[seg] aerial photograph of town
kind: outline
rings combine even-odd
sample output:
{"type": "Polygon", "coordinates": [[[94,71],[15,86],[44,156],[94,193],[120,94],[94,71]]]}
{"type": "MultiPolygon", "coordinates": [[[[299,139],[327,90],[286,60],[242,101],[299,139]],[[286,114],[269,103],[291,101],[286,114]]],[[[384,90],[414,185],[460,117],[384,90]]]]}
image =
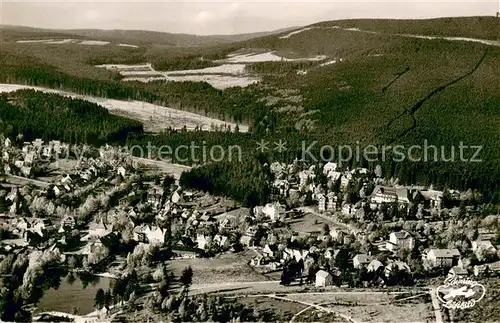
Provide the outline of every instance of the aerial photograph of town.
{"type": "Polygon", "coordinates": [[[0,0],[0,322],[348,322],[435,323],[500,322],[500,0],[430,1],[419,0],[309,1],[274,0],[120,1],[0,0]]]}

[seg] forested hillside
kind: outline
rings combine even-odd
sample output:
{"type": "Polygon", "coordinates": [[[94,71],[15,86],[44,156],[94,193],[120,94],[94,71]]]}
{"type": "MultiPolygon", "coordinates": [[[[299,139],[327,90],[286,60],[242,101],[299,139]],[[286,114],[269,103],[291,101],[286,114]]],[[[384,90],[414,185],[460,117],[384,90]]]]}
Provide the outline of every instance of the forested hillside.
{"type": "Polygon", "coordinates": [[[45,140],[60,140],[70,143],[87,143],[97,145],[102,145],[106,143],[117,143],[124,142],[130,133],[140,134],[144,131],[141,123],[136,121],[112,115],[104,108],[92,103],[83,100],[67,98],[54,94],[48,94],[27,90],[7,94],[0,95],[0,129],[7,135],[14,136],[18,134],[23,134],[26,140],[32,140],[36,138],[41,138],[45,140]]]}
{"type": "MultiPolygon", "coordinates": [[[[386,177],[398,177],[402,183],[416,183],[461,189],[470,187],[484,190],[486,200],[500,201],[500,132],[500,48],[473,42],[412,38],[394,34],[436,35],[495,39],[494,19],[486,17],[460,18],[412,21],[400,20],[350,20],[319,23],[294,34],[272,35],[225,45],[202,48],[142,48],[137,50],[94,48],[78,50],[70,46],[29,45],[30,51],[20,45],[9,43],[1,53],[0,82],[31,84],[61,89],[79,93],[121,99],[134,99],[157,103],[210,116],[250,124],[251,134],[244,134],[168,132],[155,137],[138,135],[128,136],[128,143],[178,143],[196,140],[216,144],[220,142],[242,146],[250,161],[256,156],[256,142],[264,138],[269,141],[284,139],[290,148],[284,153],[267,152],[265,159],[269,161],[299,159],[301,141],[317,141],[315,155],[321,145],[401,145],[422,145],[425,139],[429,145],[443,146],[447,157],[453,145],[482,146],[481,163],[453,162],[380,162],[386,177]],[[247,65],[247,72],[259,75],[263,81],[245,88],[215,89],[206,83],[183,82],[121,83],[118,73],[95,68],[95,64],[113,63],[126,64],[151,62],[158,70],[193,69],[215,65],[215,61],[240,48],[245,53],[263,53],[272,51],[277,55],[290,58],[325,56],[324,61],[306,62],[261,62],[247,65]],[[369,33],[345,28],[358,28],[369,33]]],[[[229,163],[217,170],[223,179],[228,174],[250,192],[255,184],[247,182],[250,172],[260,179],[260,169],[248,167],[247,171],[238,173],[238,164],[229,163]]],[[[188,178],[205,190],[240,192],[233,187],[217,183],[196,182],[196,178],[206,178],[217,166],[211,165],[188,178]]],[[[364,166],[372,168],[376,163],[361,162],[364,166]]],[[[238,193],[241,199],[249,199],[238,193]]]]}
{"type": "Polygon", "coordinates": [[[366,30],[391,34],[410,34],[434,36],[436,35],[474,38],[496,40],[499,32],[498,27],[498,19],[493,17],[460,17],[446,18],[424,19],[413,20],[397,19],[354,19],[325,22],[321,22],[316,26],[338,26],[348,28],[358,28],[362,30],[366,30]]]}

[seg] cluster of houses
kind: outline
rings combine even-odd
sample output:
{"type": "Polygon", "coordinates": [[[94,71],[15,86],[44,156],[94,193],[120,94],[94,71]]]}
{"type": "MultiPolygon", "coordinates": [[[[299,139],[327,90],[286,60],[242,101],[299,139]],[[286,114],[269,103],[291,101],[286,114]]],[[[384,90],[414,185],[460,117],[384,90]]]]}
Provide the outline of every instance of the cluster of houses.
{"type": "MultiPolygon", "coordinates": [[[[496,244],[497,232],[482,230],[472,243],[471,251],[479,262],[471,265],[468,255],[463,255],[458,249],[434,248],[421,233],[398,229],[386,234],[385,238],[370,242],[368,247],[353,247],[369,233],[335,226],[325,232],[304,237],[284,228],[284,223],[294,210],[282,203],[275,202],[249,209],[239,208],[234,202],[202,193],[185,191],[173,184],[168,187],[133,166],[129,157],[112,147],[105,147],[96,153],[82,157],[71,171],[63,172],[48,185],[31,193],[60,206],[64,197],[83,201],[81,206],[69,205],[55,216],[40,216],[26,211],[33,196],[27,197],[24,189],[15,187],[3,190],[0,199],[6,207],[1,226],[13,236],[0,242],[13,248],[29,245],[36,246],[57,246],[66,255],[85,259],[99,253],[115,240],[127,236],[129,240],[139,244],[170,245],[174,258],[192,258],[248,248],[256,252],[249,264],[262,270],[275,271],[284,268],[291,262],[303,264],[306,269],[317,265],[316,286],[320,287],[335,284],[344,269],[333,265],[339,257],[344,257],[343,249],[348,249],[348,264],[355,270],[377,273],[380,277],[389,277],[395,272],[412,274],[414,264],[401,256],[402,250],[419,254],[420,261],[425,270],[443,269],[457,275],[500,273],[499,248],[496,244]],[[101,196],[108,202],[112,193],[118,198],[108,207],[92,209],[90,219],[81,216],[92,206],[91,194],[101,196]]],[[[278,196],[275,200],[300,200],[306,195],[311,197],[318,214],[325,218],[335,219],[339,214],[354,215],[368,208],[376,212],[384,203],[408,209],[409,205],[416,203],[422,208],[440,210],[443,206],[443,192],[424,188],[388,185],[367,169],[340,170],[337,164],[329,162],[319,170],[314,166],[302,170],[296,163],[289,165],[277,163],[271,165],[275,180],[271,185],[278,196]],[[359,187],[357,203],[345,198],[346,191],[359,187]],[[328,185],[316,183],[319,172],[328,185]]],[[[10,140],[5,139],[1,148],[4,159],[4,173],[32,176],[34,171],[22,172],[23,167],[40,167],[46,156],[49,164],[55,162],[50,156],[63,153],[69,147],[56,141],[45,144],[40,140],[25,144],[22,149],[15,148],[10,140]]]]}
{"type": "MultiPolygon", "coordinates": [[[[318,211],[322,213],[330,213],[340,212],[346,215],[354,215],[358,212],[364,212],[364,205],[369,205],[370,209],[374,211],[378,210],[382,204],[397,204],[401,208],[407,207],[412,203],[416,203],[426,210],[440,210],[443,205],[443,192],[422,187],[392,186],[384,185],[384,180],[365,168],[356,168],[342,171],[337,163],[329,162],[324,165],[322,170],[318,170],[316,165],[311,166],[307,169],[301,170],[297,163],[288,165],[275,162],[270,166],[275,179],[272,185],[279,197],[299,199],[307,193],[311,194],[314,201],[317,205],[318,211]],[[343,199],[344,194],[350,185],[354,185],[361,181],[360,191],[356,193],[360,199],[356,203],[343,199]],[[319,173],[326,177],[327,185],[323,185],[316,180],[319,173]]],[[[450,190],[451,198],[460,199],[459,191],[450,190]]]]}
{"type": "MultiPolygon", "coordinates": [[[[322,184],[317,180],[318,172],[315,165],[304,170],[295,163],[290,165],[274,163],[270,166],[275,179],[272,185],[280,200],[292,197],[299,199],[310,193],[318,214],[337,220],[339,215],[350,216],[355,220],[364,218],[358,214],[364,213],[368,209],[376,213],[384,205],[396,206],[400,209],[408,211],[412,205],[418,205],[419,212],[440,212],[444,207],[444,192],[421,187],[389,185],[383,180],[365,168],[358,168],[351,170],[340,170],[337,164],[329,162],[325,164],[320,172],[326,177],[327,185],[322,184]],[[346,191],[354,187],[360,187],[357,202],[353,203],[344,198],[346,191]]],[[[418,262],[428,271],[439,269],[457,275],[479,275],[485,272],[500,273],[499,254],[500,246],[496,246],[498,233],[494,227],[490,230],[482,229],[483,233],[470,242],[472,246],[467,255],[455,248],[437,248],[429,245],[427,237],[420,231],[410,232],[398,229],[390,233],[385,240],[370,242],[369,253],[352,253],[349,262],[355,269],[363,268],[370,272],[382,271],[385,276],[389,276],[394,269],[411,274],[413,270],[407,260],[400,257],[402,250],[419,254],[418,262]],[[383,263],[378,259],[380,254],[389,255],[383,263]],[[477,261],[471,265],[470,258],[471,254],[477,261]]],[[[305,263],[318,260],[318,255],[324,259],[334,259],[343,245],[352,245],[352,240],[359,240],[370,232],[351,232],[334,227],[327,238],[324,234],[315,235],[309,244],[298,249],[290,248],[290,238],[287,243],[268,243],[259,246],[260,238],[254,239],[256,228],[251,226],[241,238],[242,244],[252,247],[258,254],[251,260],[251,265],[271,271],[282,268],[292,257],[305,263]],[[320,243],[328,239],[336,241],[336,248],[320,243]]],[[[286,208],[277,202],[254,208],[254,215],[262,216],[271,223],[284,222],[287,214],[286,208]]],[[[329,267],[319,269],[316,278],[316,286],[332,284],[340,269],[329,267]]],[[[264,223],[266,240],[276,242],[277,239],[270,239],[274,234],[267,223],[264,223]]],[[[448,199],[461,200],[461,193],[450,189],[448,199]]]]}
{"type": "Polygon", "coordinates": [[[14,146],[12,140],[9,138],[1,138],[0,143],[0,152],[2,156],[2,173],[8,175],[16,175],[28,178],[32,178],[35,174],[35,170],[45,167],[59,156],[61,156],[68,153],[69,145],[61,143],[60,141],[51,141],[47,143],[40,139],[36,139],[31,142],[24,142],[21,150],[14,146]]]}

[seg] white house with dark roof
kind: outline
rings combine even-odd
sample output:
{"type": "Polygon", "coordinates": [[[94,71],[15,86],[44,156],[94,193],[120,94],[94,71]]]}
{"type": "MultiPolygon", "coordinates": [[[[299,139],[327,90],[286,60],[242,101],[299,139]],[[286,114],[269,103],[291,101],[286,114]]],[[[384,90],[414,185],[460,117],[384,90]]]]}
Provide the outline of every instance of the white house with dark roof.
{"type": "Polygon", "coordinates": [[[341,175],[341,173],[336,171],[338,167],[337,163],[329,162],[325,164],[323,168],[323,173],[326,177],[332,181],[336,181],[341,175]]]}
{"type": "Polygon", "coordinates": [[[393,252],[400,249],[406,249],[413,250],[415,246],[415,239],[406,231],[401,231],[397,232],[392,232],[389,236],[389,241],[387,241],[386,245],[386,249],[393,252]]]}
{"type": "Polygon", "coordinates": [[[327,272],[323,270],[319,270],[316,274],[315,285],[317,287],[324,287],[329,286],[333,284],[333,279],[332,275],[327,272]]]}
{"type": "Polygon", "coordinates": [[[357,254],[353,259],[353,264],[354,268],[358,269],[366,266],[371,262],[370,257],[366,254],[357,254]]]}
{"type": "Polygon", "coordinates": [[[424,206],[432,208],[437,208],[437,209],[441,208],[442,203],[443,199],[443,193],[442,191],[430,190],[423,190],[418,192],[423,198],[425,202],[424,206]]]}
{"type": "Polygon", "coordinates": [[[376,272],[380,269],[385,267],[384,266],[383,263],[378,260],[374,259],[368,264],[367,269],[368,272],[376,272]]]}
{"type": "Polygon", "coordinates": [[[410,202],[408,196],[408,190],[405,188],[400,188],[381,186],[377,185],[375,188],[371,196],[371,202],[376,204],[387,203],[392,203],[396,202],[400,204],[407,204],[410,202]]]}
{"type": "Polygon", "coordinates": [[[434,248],[425,250],[422,256],[423,261],[425,266],[430,268],[441,267],[450,268],[454,266],[458,265],[461,255],[458,249],[441,249],[434,248]]]}
{"type": "Polygon", "coordinates": [[[285,219],[285,215],[286,211],[285,209],[281,204],[277,203],[269,203],[265,205],[267,206],[261,207],[256,207],[253,212],[257,215],[263,215],[267,217],[272,221],[274,222],[279,221],[284,221],[285,219]]]}

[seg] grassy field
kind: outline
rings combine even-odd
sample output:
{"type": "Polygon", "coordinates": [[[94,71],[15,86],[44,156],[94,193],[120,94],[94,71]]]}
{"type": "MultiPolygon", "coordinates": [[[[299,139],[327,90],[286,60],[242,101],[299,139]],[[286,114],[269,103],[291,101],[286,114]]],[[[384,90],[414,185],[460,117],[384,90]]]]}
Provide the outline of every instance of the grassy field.
{"type": "Polygon", "coordinates": [[[324,225],[328,223],[328,222],[321,218],[312,214],[305,214],[302,218],[286,219],[286,224],[290,226],[290,229],[294,232],[302,233],[303,234],[318,233],[322,232],[324,225]]]}
{"type": "MultiPolygon", "coordinates": [[[[308,294],[300,295],[296,294],[285,297],[289,299],[320,305],[325,308],[352,318],[359,322],[428,322],[435,321],[434,313],[431,305],[430,296],[426,294],[420,297],[398,301],[398,299],[403,299],[411,296],[403,294],[399,295],[377,292],[368,292],[363,293],[327,294],[308,294]]],[[[301,322],[301,318],[305,319],[312,314],[305,312],[296,319],[301,322]]]]}
{"type": "Polygon", "coordinates": [[[241,303],[252,307],[260,312],[271,311],[279,315],[279,320],[285,321],[289,321],[294,315],[308,307],[301,304],[271,298],[267,297],[240,297],[236,300],[241,303]]]}
{"type": "Polygon", "coordinates": [[[176,275],[180,275],[183,269],[189,266],[193,269],[193,284],[209,284],[218,283],[241,282],[263,281],[267,280],[264,276],[255,272],[247,263],[255,254],[251,251],[235,254],[230,253],[222,254],[214,258],[208,259],[204,258],[194,259],[186,259],[171,261],[168,262],[168,266],[176,275]]]}

